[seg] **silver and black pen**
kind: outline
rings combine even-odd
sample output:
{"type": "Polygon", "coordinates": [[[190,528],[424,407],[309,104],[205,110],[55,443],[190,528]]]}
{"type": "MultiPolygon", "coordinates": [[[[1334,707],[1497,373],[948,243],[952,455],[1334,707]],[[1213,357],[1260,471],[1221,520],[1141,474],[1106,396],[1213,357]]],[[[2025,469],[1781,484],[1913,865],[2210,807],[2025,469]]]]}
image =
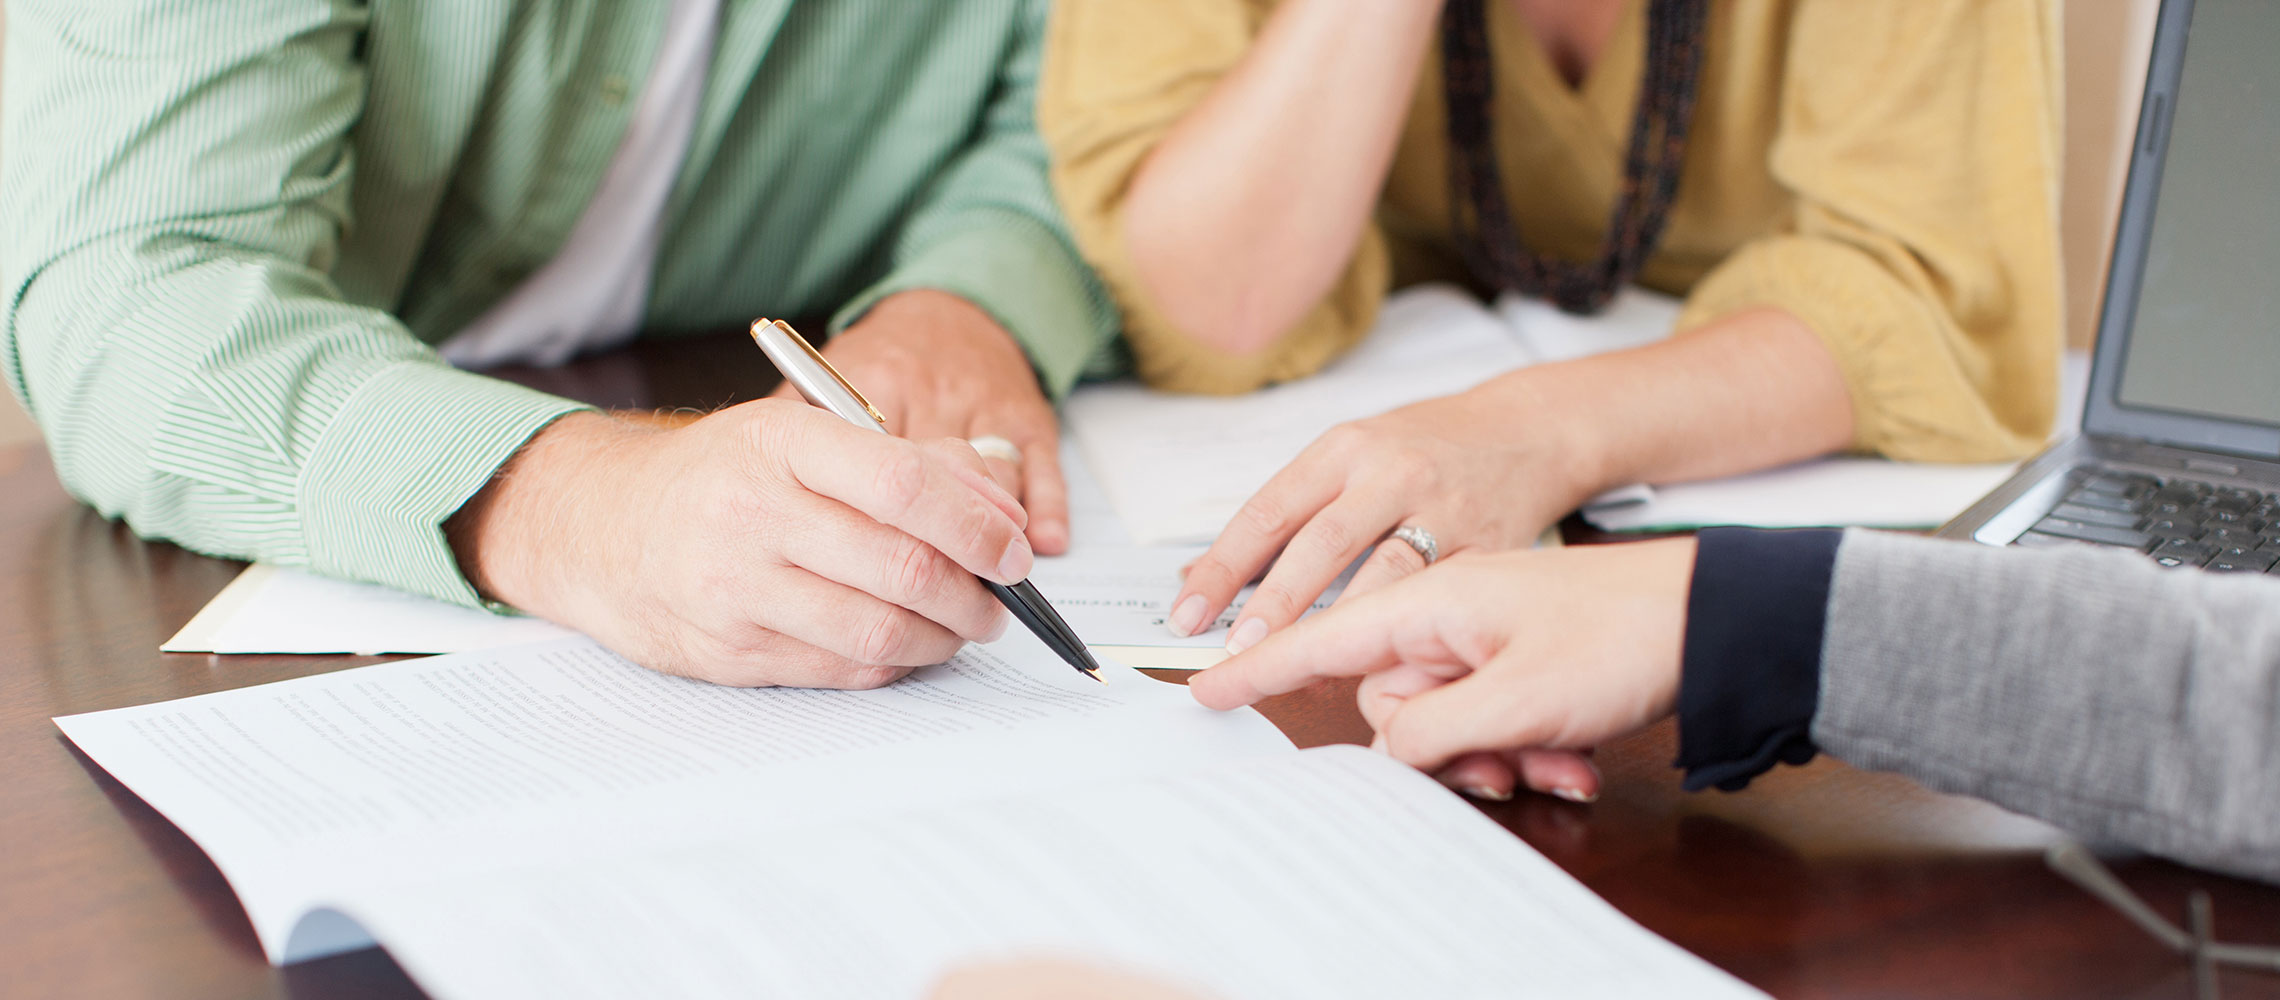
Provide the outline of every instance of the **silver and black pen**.
{"type": "MultiPolygon", "coordinates": [[[[806,401],[836,415],[852,424],[887,433],[884,417],[800,335],[781,320],[758,319],[751,325],[751,337],[806,401]]],[[[1031,583],[1025,580],[1009,586],[982,580],[1005,607],[1051,649],[1080,673],[1102,682],[1099,665],[1085,645],[1031,583]]]]}

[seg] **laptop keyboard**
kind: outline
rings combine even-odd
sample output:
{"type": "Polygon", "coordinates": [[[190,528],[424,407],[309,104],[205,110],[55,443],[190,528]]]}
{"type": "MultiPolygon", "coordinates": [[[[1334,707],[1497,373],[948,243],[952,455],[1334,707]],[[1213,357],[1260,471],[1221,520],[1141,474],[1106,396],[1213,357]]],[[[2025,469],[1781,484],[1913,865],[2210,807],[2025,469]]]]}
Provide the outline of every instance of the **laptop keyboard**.
{"type": "Polygon", "coordinates": [[[2174,477],[2163,477],[2096,470],[2014,544],[2029,547],[2083,543],[2132,548],[2145,553],[2164,566],[2205,568],[2212,571],[2280,574],[2280,495],[2174,477]]]}

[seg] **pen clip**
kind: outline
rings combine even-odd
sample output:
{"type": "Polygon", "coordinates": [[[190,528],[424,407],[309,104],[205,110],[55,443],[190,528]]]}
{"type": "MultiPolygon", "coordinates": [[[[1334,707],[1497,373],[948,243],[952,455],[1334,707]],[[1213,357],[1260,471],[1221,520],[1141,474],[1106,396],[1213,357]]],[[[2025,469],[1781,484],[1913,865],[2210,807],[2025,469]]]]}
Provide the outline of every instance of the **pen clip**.
{"type": "Polygon", "coordinates": [[[885,417],[828,362],[811,344],[785,321],[762,318],[755,321],[754,333],[762,326],[771,326],[785,334],[788,340],[805,354],[821,372],[827,375],[872,417],[883,429],[887,424],[885,417]]]}

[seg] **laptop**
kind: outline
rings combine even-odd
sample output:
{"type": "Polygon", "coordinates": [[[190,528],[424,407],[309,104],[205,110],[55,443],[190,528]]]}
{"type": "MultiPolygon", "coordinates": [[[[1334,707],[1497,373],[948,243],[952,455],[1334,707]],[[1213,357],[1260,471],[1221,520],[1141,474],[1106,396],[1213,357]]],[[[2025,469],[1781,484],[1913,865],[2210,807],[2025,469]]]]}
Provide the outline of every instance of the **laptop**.
{"type": "Polygon", "coordinates": [[[2280,3],[2273,0],[2165,0],[2161,7],[2101,314],[2088,394],[2078,433],[2029,462],[2007,482],[1938,531],[1938,535],[2000,546],[2100,545],[2134,549],[2165,566],[2280,575],[2280,57],[2280,3]]]}

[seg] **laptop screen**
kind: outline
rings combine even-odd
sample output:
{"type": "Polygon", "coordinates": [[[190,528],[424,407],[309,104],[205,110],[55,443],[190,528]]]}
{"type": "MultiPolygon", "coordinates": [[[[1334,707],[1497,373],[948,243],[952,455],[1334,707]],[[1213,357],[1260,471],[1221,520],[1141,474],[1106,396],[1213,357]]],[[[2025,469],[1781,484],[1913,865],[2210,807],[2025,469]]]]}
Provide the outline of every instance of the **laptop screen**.
{"type": "Polygon", "coordinates": [[[2117,394],[2122,406],[2280,426],[2280,56],[2280,3],[2272,0],[2199,0],[2194,5],[2152,215],[2134,316],[2117,394]]]}

